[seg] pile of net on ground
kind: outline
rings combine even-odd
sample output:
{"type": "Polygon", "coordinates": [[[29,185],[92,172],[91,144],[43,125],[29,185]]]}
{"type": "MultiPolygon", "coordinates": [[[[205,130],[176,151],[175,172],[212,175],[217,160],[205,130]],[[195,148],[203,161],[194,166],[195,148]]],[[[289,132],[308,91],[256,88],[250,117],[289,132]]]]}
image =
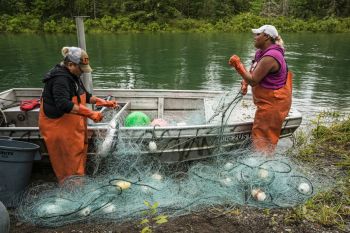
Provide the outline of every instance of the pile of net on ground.
{"type": "Polygon", "coordinates": [[[143,144],[137,143],[123,139],[123,135],[117,133],[113,140],[117,141],[117,147],[103,157],[96,157],[94,169],[91,176],[81,177],[72,177],[59,186],[55,184],[44,184],[30,188],[24,196],[18,210],[19,217],[24,221],[43,226],[55,227],[70,223],[89,220],[112,220],[117,222],[142,218],[143,212],[148,208],[143,202],[159,203],[158,211],[169,216],[178,216],[205,209],[212,206],[221,205],[246,205],[264,208],[272,208],[291,207],[302,203],[315,193],[316,180],[313,176],[307,177],[300,171],[298,166],[282,154],[278,154],[272,159],[250,151],[250,147],[226,152],[218,151],[218,155],[202,161],[195,161],[172,164],[161,163],[156,157],[146,155],[141,153],[143,144]]]}
{"type": "Polygon", "coordinates": [[[136,156],[132,159],[130,155],[122,157],[116,153],[109,158],[109,163],[114,162],[114,167],[107,168],[104,175],[89,178],[73,177],[59,187],[55,185],[43,185],[33,188],[28,192],[19,209],[21,217],[26,221],[39,225],[50,226],[57,226],[82,220],[93,219],[112,219],[120,221],[142,217],[142,212],[148,208],[143,204],[145,200],[151,203],[159,202],[159,211],[171,216],[181,215],[200,210],[213,205],[232,205],[239,204],[266,208],[283,207],[291,207],[303,202],[314,193],[314,187],[310,180],[301,174],[291,161],[282,156],[274,159],[269,159],[253,154],[247,155],[247,151],[240,151],[233,154],[227,154],[209,161],[178,165],[178,167],[164,165],[141,156],[136,156]]]}

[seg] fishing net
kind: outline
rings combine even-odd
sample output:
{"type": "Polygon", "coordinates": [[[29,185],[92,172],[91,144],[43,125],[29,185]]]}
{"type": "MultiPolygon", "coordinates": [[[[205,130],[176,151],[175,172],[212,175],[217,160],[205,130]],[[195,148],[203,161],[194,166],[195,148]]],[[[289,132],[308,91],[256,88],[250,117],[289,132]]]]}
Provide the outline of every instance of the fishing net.
{"type": "Polygon", "coordinates": [[[152,141],[156,149],[165,151],[185,144],[189,146],[199,134],[189,136],[171,143],[164,138],[165,142],[159,140],[156,132],[157,126],[147,130],[143,133],[123,131],[120,126],[129,113],[123,113],[116,121],[113,114],[107,117],[111,122],[107,131],[101,129],[101,135],[96,143],[98,152],[91,162],[90,176],[80,177],[69,177],[62,185],[52,184],[44,184],[32,187],[25,194],[18,209],[18,214],[21,220],[42,226],[55,227],[71,223],[94,220],[94,221],[111,220],[118,222],[142,218],[147,207],[143,202],[159,203],[158,211],[169,216],[178,216],[202,210],[212,206],[225,205],[247,205],[262,208],[283,208],[297,205],[314,195],[319,187],[317,177],[313,175],[306,176],[297,164],[287,157],[285,152],[278,153],[271,159],[250,150],[248,139],[240,148],[221,147],[223,137],[226,133],[224,125],[242,98],[241,94],[235,95],[221,97],[214,109],[212,118],[205,122],[201,116],[192,115],[189,119],[194,122],[208,123],[219,120],[219,126],[213,128],[216,136],[212,138],[211,144],[215,146],[210,157],[202,160],[168,163],[162,162],[161,157],[146,153],[152,150],[152,141]]]}

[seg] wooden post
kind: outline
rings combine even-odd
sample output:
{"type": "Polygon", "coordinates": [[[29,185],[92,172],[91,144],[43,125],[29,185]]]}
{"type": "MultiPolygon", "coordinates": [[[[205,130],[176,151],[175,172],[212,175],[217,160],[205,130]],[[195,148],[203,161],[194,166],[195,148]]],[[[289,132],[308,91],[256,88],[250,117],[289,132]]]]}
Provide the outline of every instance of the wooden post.
{"type": "MultiPolygon", "coordinates": [[[[83,20],[89,16],[75,16],[77,32],[78,43],[78,47],[79,47],[87,51],[86,46],[85,35],[84,22],[83,20]]],[[[83,73],[82,77],[81,77],[83,85],[84,85],[86,89],[89,93],[93,94],[93,90],[92,77],[91,73],[83,73]]]]}
{"type": "MultiPolygon", "coordinates": [[[[85,32],[83,19],[89,16],[75,16],[76,22],[77,33],[78,45],[81,49],[84,49],[87,53],[86,47],[85,36],[85,32]]],[[[89,93],[93,94],[92,76],[91,73],[83,73],[80,78],[85,88],[89,93]]],[[[88,125],[92,125],[94,123],[91,119],[87,119],[87,121],[88,125]]],[[[87,107],[91,108],[93,111],[94,109],[93,105],[89,104],[87,104],[87,107]]]]}

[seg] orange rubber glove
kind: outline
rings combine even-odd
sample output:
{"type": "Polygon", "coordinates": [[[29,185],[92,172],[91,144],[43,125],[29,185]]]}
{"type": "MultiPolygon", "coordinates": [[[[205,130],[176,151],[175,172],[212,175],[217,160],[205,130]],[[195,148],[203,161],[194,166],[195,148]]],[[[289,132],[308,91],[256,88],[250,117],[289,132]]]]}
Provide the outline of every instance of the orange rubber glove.
{"type": "Polygon", "coordinates": [[[246,70],[244,66],[241,62],[239,57],[237,55],[233,55],[229,60],[229,65],[230,65],[235,68],[238,73],[242,76],[246,73],[246,70]]]}
{"type": "Polygon", "coordinates": [[[102,113],[97,111],[93,111],[85,106],[83,105],[79,105],[79,107],[78,114],[89,118],[93,120],[95,122],[100,122],[103,118],[103,117],[102,113]]]}
{"type": "Polygon", "coordinates": [[[241,91],[242,95],[246,95],[248,90],[248,83],[244,80],[242,80],[241,85],[241,91]]]}
{"type": "Polygon", "coordinates": [[[118,105],[116,101],[114,100],[109,101],[99,98],[96,97],[96,106],[100,107],[101,106],[112,108],[116,108],[117,104],[118,105]]]}

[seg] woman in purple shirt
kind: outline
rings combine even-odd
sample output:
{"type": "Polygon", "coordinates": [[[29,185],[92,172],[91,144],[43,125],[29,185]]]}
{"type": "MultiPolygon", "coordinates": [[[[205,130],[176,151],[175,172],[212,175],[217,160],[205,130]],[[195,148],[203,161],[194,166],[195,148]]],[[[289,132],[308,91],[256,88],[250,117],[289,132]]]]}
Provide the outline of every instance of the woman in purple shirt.
{"type": "Polygon", "coordinates": [[[233,55],[230,59],[229,62],[243,78],[242,85],[242,93],[246,94],[248,85],[252,86],[252,90],[254,103],[257,107],[252,132],[252,136],[253,146],[255,150],[265,153],[268,155],[272,155],[278,142],[283,122],[287,115],[291,107],[292,91],[292,74],[289,72],[284,56],[283,42],[275,27],[271,25],[265,25],[257,29],[251,29],[255,35],[254,40],[254,44],[257,50],[249,72],[247,71],[237,55],[233,55]]]}

